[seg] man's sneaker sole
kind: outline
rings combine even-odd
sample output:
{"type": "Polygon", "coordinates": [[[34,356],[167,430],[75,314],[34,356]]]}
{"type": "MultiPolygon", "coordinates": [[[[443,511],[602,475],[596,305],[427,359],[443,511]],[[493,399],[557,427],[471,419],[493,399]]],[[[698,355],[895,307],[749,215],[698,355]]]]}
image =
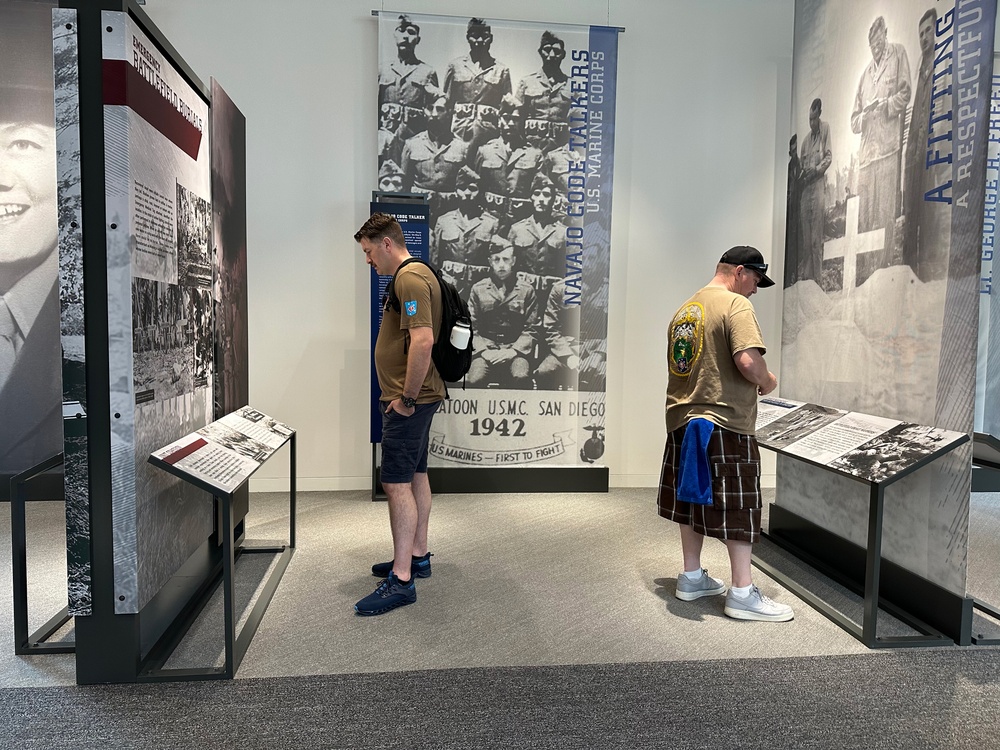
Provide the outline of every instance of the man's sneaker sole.
{"type": "Polygon", "coordinates": [[[693,592],[685,592],[678,590],[675,591],[676,598],[683,601],[693,601],[700,598],[722,594],[727,591],[727,586],[723,584],[718,587],[711,589],[701,590],[693,592]]]}
{"type": "Polygon", "coordinates": [[[753,621],[782,622],[790,621],[794,619],[794,612],[792,611],[785,613],[771,615],[749,610],[734,608],[727,605],[724,610],[725,615],[731,618],[736,619],[753,621]]]}
{"type": "Polygon", "coordinates": [[[399,607],[415,603],[416,599],[416,588],[412,581],[403,584],[391,573],[388,578],[380,584],[373,593],[363,598],[354,605],[355,613],[364,616],[371,616],[383,614],[399,607]]]}
{"type": "Polygon", "coordinates": [[[401,600],[376,610],[364,610],[359,609],[358,605],[355,605],[355,610],[358,615],[363,616],[373,616],[386,613],[400,607],[415,603],[415,599],[411,600],[401,600]]]}

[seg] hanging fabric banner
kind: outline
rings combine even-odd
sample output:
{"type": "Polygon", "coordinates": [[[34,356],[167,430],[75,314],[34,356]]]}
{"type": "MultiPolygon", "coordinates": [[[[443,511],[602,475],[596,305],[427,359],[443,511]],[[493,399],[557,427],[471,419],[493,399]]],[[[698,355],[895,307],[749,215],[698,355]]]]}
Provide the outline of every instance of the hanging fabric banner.
{"type": "MultiPolygon", "coordinates": [[[[781,396],[966,433],[973,429],[983,248],[984,197],[989,151],[992,71],[996,0],[885,0],[875,4],[860,0],[797,0],[795,16],[792,111],[782,351],[781,396]]],[[[907,502],[887,502],[885,557],[952,591],[965,593],[971,445],[893,487],[907,502]]],[[[867,534],[868,491],[798,463],[779,459],[777,503],[840,535],[863,544],[867,534]],[[837,499],[832,505],[815,501],[824,497],[837,499]]]]}
{"type": "Polygon", "coordinates": [[[379,16],[379,191],[427,194],[430,211],[430,259],[470,303],[474,332],[474,360],[465,384],[449,384],[450,397],[435,416],[431,437],[431,466],[487,467],[537,465],[584,466],[600,463],[604,448],[608,289],[614,146],[618,28],[544,24],[382,12],[379,16]]]}

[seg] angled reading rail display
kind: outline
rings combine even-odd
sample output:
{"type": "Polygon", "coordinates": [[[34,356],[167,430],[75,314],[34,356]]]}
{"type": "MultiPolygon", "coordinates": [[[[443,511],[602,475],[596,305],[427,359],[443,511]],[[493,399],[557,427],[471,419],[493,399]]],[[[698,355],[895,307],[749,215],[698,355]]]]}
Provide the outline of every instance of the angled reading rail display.
{"type": "Polygon", "coordinates": [[[148,462],[218,497],[221,503],[223,559],[222,585],[224,594],[225,668],[185,669],[163,669],[168,653],[148,670],[145,677],[153,679],[193,679],[232,678],[241,663],[294,551],[296,538],[296,457],[295,430],[248,405],[152,453],[148,462]],[[233,497],[256,471],[286,442],[290,446],[289,540],[287,545],[252,546],[245,539],[237,550],[234,538],[233,497]],[[278,554],[278,560],[264,584],[260,594],[241,631],[237,635],[234,588],[234,567],[237,554],[248,553],[278,554]]]}
{"type": "MultiPolygon", "coordinates": [[[[880,597],[883,569],[882,548],[884,500],[887,487],[947,454],[970,439],[968,434],[806,403],[775,398],[764,398],[759,403],[756,429],[759,446],[868,485],[870,492],[863,590],[863,619],[860,625],[830,604],[765,561],[754,557],[755,564],[870,648],[945,645],[961,639],[947,636],[907,608],[880,597]],[[905,623],[922,635],[881,637],[877,636],[877,620],[880,607],[905,623]]],[[[855,581],[785,537],[772,515],[769,536],[776,544],[850,588],[859,589],[855,581]]],[[[966,623],[972,615],[968,600],[963,599],[961,619],[966,623]]],[[[772,513],[782,514],[780,506],[772,505],[772,513]]]]}

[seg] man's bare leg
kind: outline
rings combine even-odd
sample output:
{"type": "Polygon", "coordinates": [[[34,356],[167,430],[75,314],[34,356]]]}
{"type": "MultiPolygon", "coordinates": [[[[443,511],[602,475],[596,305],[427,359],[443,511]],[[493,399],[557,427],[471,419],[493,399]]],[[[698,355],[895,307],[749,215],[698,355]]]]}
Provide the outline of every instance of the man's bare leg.
{"type": "Polygon", "coordinates": [[[416,507],[417,517],[411,552],[412,556],[423,557],[428,551],[428,529],[432,500],[432,495],[427,473],[415,473],[411,485],[416,507]]]}
{"type": "Polygon", "coordinates": [[[752,581],[751,566],[752,546],[750,542],[739,540],[725,540],[730,559],[733,587],[741,588],[751,585],[752,581]]]}
{"type": "Polygon", "coordinates": [[[684,571],[693,571],[701,569],[701,553],[704,540],[704,536],[696,531],[690,524],[678,524],[680,531],[684,567],[684,571]]]}
{"type": "Polygon", "coordinates": [[[418,508],[411,483],[382,483],[388,498],[389,513],[394,553],[393,571],[398,579],[405,581],[411,580],[411,557],[414,547],[414,541],[418,523],[418,508]]]}

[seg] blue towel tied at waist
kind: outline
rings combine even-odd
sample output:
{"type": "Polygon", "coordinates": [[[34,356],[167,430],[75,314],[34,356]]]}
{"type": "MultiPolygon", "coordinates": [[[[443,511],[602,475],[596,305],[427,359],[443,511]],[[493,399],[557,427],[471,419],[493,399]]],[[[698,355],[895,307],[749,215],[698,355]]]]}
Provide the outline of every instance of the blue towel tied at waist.
{"type": "Polygon", "coordinates": [[[695,418],[688,423],[682,440],[678,481],[676,495],[679,500],[696,504],[709,505],[713,503],[712,482],[708,454],[708,444],[715,427],[713,422],[700,418],[695,418]]]}

